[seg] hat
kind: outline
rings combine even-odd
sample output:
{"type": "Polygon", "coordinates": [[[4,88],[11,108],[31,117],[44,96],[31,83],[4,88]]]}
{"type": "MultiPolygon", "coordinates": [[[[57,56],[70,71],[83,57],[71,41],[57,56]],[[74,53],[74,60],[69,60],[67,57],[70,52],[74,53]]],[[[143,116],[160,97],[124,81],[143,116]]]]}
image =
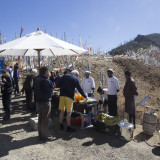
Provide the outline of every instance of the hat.
{"type": "Polygon", "coordinates": [[[32,69],[31,72],[35,74],[37,74],[37,69],[32,69]]]}
{"type": "Polygon", "coordinates": [[[85,74],[91,74],[91,72],[89,71],[85,71],[85,74]]]}
{"type": "Polygon", "coordinates": [[[107,72],[110,72],[114,73],[113,69],[108,69],[107,72]]]}
{"type": "Polygon", "coordinates": [[[77,76],[79,76],[79,72],[77,70],[73,70],[71,73],[77,76]]]}

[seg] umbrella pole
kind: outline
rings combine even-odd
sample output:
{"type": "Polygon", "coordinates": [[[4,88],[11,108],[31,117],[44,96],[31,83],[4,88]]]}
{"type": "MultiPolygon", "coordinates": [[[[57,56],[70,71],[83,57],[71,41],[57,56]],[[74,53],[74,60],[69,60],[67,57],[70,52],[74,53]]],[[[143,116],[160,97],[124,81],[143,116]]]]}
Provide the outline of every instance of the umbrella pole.
{"type": "Polygon", "coordinates": [[[40,51],[42,50],[37,50],[38,52],[38,69],[40,73],[40,51]]]}

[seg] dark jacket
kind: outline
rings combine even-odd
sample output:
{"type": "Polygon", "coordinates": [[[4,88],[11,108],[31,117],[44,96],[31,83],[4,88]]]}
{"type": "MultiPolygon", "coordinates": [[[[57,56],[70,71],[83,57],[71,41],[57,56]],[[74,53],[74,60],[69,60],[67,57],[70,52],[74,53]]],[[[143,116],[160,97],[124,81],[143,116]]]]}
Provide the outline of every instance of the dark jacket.
{"type": "Polygon", "coordinates": [[[54,85],[55,81],[55,77],[49,77],[49,78],[52,82],[54,85]]]}
{"type": "Polygon", "coordinates": [[[75,88],[77,88],[81,95],[85,98],[86,98],[86,96],[82,88],[81,87],[79,80],[77,77],[71,74],[65,74],[67,75],[63,75],[61,78],[60,83],[59,81],[59,86],[58,86],[60,89],[60,96],[64,96],[68,97],[72,99],[74,99],[74,94],[75,88]]]}
{"type": "Polygon", "coordinates": [[[135,112],[135,104],[134,95],[138,95],[137,88],[134,81],[131,79],[130,79],[126,81],[123,91],[123,94],[125,98],[125,112],[129,113],[130,114],[134,114],[135,112]]]}
{"type": "Polygon", "coordinates": [[[19,80],[19,70],[18,69],[14,69],[14,72],[13,77],[15,80],[19,80]]]}
{"type": "Polygon", "coordinates": [[[36,102],[40,102],[40,103],[52,101],[51,100],[53,88],[53,84],[50,80],[45,77],[41,75],[40,75],[36,77],[34,84],[34,89],[36,98],[36,102]]]}
{"type": "Polygon", "coordinates": [[[55,79],[56,88],[59,88],[58,85],[59,87],[59,83],[61,79],[61,76],[57,77],[55,79]]]}
{"type": "Polygon", "coordinates": [[[27,75],[25,81],[23,85],[23,89],[26,91],[31,91],[35,88],[33,88],[33,84],[35,77],[35,75],[31,73],[27,75]]]}
{"type": "Polygon", "coordinates": [[[4,84],[1,88],[2,95],[3,94],[11,94],[13,92],[13,88],[11,78],[8,76],[2,76],[2,81],[4,84]],[[4,80],[5,78],[6,82],[4,80]]]}

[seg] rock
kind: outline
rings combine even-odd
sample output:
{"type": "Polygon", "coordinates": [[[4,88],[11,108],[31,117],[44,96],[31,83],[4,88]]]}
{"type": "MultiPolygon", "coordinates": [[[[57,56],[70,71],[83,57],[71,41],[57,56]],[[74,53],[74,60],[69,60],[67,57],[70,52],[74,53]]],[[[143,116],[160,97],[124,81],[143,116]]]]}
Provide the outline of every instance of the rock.
{"type": "MultiPolygon", "coordinates": [[[[29,124],[32,129],[36,131],[38,131],[38,117],[34,117],[29,119],[29,124]]],[[[48,127],[50,130],[53,126],[53,123],[51,119],[49,119],[48,127]]]]}

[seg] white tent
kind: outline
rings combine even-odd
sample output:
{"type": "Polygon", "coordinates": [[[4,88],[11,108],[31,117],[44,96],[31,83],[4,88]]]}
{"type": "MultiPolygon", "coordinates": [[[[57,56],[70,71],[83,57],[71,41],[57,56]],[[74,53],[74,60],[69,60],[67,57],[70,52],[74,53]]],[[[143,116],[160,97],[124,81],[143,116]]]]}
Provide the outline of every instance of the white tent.
{"type": "Polygon", "coordinates": [[[38,56],[39,58],[39,67],[40,65],[40,56],[51,56],[70,55],[75,55],[87,52],[85,49],[79,47],[74,45],[58,39],[51,36],[43,32],[38,29],[37,32],[34,32],[27,35],[23,37],[9,42],[4,44],[0,45],[0,57],[1,55],[22,56],[38,56]]]}

